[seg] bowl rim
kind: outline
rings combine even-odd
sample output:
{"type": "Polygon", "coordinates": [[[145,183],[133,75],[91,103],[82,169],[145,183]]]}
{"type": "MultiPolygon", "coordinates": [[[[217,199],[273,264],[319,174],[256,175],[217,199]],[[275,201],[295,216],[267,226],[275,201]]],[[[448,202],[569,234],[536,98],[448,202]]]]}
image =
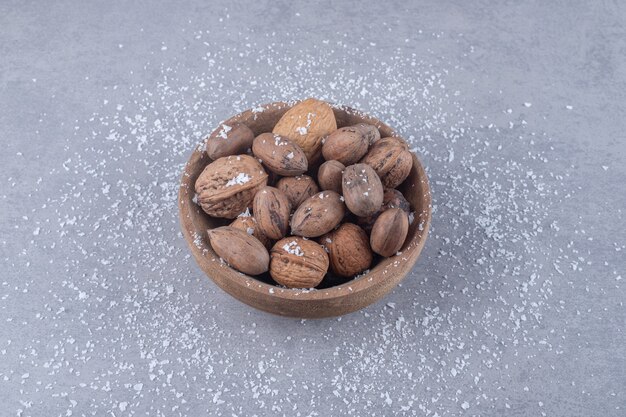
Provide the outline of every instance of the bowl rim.
{"type": "MultiPolygon", "coordinates": [[[[314,301],[340,299],[348,294],[358,295],[382,284],[374,278],[373,272],[384,263],[384,259],[366,273],[357,276],[344,284],[321,289],[293,289],[269,284],[237,271],[226,265],[226,269],[235,272],[228,277],[231,284],[238,286],[243,291],[252,291],[263,297],[295,301],[314,301]]],[[[191,168],[203,159],[207,159],[207,164],[211,162],[204,150],[204,139],[193,151],[183,170],[178,196],[179,217],[183,234],[198,265],[209,278],[228,293],[234,296],[220,281],[213,276],[213,271],[205,265],[206,261],[216,262],[215,258],[219,259],[204,236],[198,243],[194,233],[204,233],[194,226],[190,210],[194,209],[193,205],[187,203],[195,193],[194,187],[189,174],[191,168]]],[[[423,198],[424,206],[421,213],[415,213],[415,221],[420,221],[421,226],[410,241],[404,243],[401,254],[411,250],[407,258],[402,258],[405,268],[398,268],[402,276],[389,290],[397,285],[409,273],[420,254],[428,235],[432,216],[432,197],[427,174],[421,162],[412,151],[413,164],[417,171],[424,193],[423,198]]],[[[237,114],[218,124],[244,123],[255,119],[258,114],[273,110],[283,110],[291,107],[302,100],[284,102],[272,102],[249,109],[237,114]]],[[[364,119],[379,128],[386,128],[393,134],[385,136],[399,136],[396,131],[385,123],[370,115],[347,106],[329,103],[333,110],[341,111],[364,119]]],[[[248,304],[246,300],[236,296],[234,297],[248,304]]],[[[394,259],[397,255],[385,259],[394,259]]],[[[268,312],[275,312],[268,308],[268,312]]]]}

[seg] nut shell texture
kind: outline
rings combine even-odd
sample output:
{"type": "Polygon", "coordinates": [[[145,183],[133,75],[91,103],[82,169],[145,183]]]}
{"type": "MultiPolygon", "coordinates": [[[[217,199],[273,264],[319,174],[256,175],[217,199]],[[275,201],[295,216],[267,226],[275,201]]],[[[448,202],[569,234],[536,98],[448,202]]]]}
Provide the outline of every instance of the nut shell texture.
{"type": "Polygon", "coordinates": [[[364,123],[360,123],[353,126],[353,127],[361,130],[370,145],[374,144],[376,142],[381,138],[379,129],[372,125],[364,123]]]}
{"type": "Polygon", "coordinates": [[[328,269],[329,263],[328,256],[325,251],[320,245],[313,241],[298,237],[287,237],[277,242],[270,251],[270,274],[276,282],[290,288],[312,288],[318,285],[322,280],[328,269]]]}
{"type": "Polygon", "coordinates": [[[370,237],[370,242],[372,249],[375,252],[383,256],[388,257],[392,256],[400,250],[407,236],[409,224],[407,215],[401,208],[391,208],[382,213],[376,221],[372,229],[370,237]]]}
{"type": "Polygon", "coordinates": [[[308,166],[307,158],[303,150],[295,143],[284,137],[277,134],[267,133],[263,133],[255,138],[252,145],[252,149],[253,153],[257,158],[261,159],[263,164],[271,171],[282,176],[294,176],[302,174],[307,170],[308,166]]]}
{"type": "Polygon", "coordinates": [[[320,242],[327,251],[329,256],[331,270],[337,275],[344,277],[350,277],[360,273],[369,268],[373,259],[373,256],[368,237],[364,230],[352,223],[344,223],[339,228],[320,238],[320,242]]]}
{"type": "Polygon", "coordinates": [[[242,230],[258,239],[265,247],[269,247],[271,242],[269,238],[263,234],[257,224],[256,219],[252,216],[244,216],[240,215],[229,225],[232,227],[237,229],[242,230]]]}
{"type": "Polygon", "coordinates": [[[367,153],[370,143],[370,139],[366,136],[365,131],[357,127],[348,126],[338,129],[329,135],[325,140],[322,149],[323,156],[327,161],[332,160],[336,160],[345,165],[351,165],[357,162],[367,153]]]}
{"type": "Polygon", "coordinates": [[[256,193],[253,203],[253,212],[260,232],[269,238],[274,240],[282,238],[286,235],[288,228],[291,209],[289,201],[285,195],[279,190],[273,187],[266,186],[262,188],[256,193]]]}
{"type": "Polygon", "coordinates": [[[319,187],[311,177],[307,175],[302,175],[294,177],[283,177],[277,182],[276,187],[286,195],[290,202],[292,209],[293,210],[297,209],[304,200],[319,192],[319,187]]]}
{"type": "Polygon", "coordinates": [[[207,231],[211,245],[216,254],[226,261],[231,267],[243,273],[251,275],[258,275],[267,271],[269,266],[269,254],[267,250],[259,240],[242,230],[228,226],[224,226],[213,229],[207,231]]]}
{"type": "Polygon", "coordinates": [[[331,190],[341,194],[342,192],[342,177],[345,166],[340,161],[330,160],[325,162],[319,167],[318,174],[318,181],[319,185],[322,190],[331,190]]]}
{"type": "Polygon", "coordinates": [[[342,181],[342,187],[345,203],[349,210],[356,215],[362,217],[368,216],[374,214],[381,208],[383,201],[383,187],[379,178],[375,171],[369,165],[363,164],[356,164],[348,167],[344,170],[342,181]]]}
{"type": "Polygon", "coordinates": [[[252,157],[247,155],[239,155],[220,158],[207,165],[195,182],[195,188],[198,203],[206,213],[212,216],[233,219],[250,206],[257,190],[266,185],[268,177],[260,163],[252,157]]]}
{"type": "Polygon", "coordinates": [[[328,103],[315,99],[309,98],[297,104],[287,111],[275,125],[272,132],[287,137],[300,146],[306,155],[310,165],[319,157],[322,144],[322,138],[336,130],[337,128],[336,120],[332,109],[328,103]]]}
{"type": "Polygon", "coordinates": [[[240,123],[234,123],[232,124],[222,124],[207,138],[206,145],[206,151],[209,157],[213,160],[226,156],[241,154],[246,152],[252,145],[254,137],[252,130],[245,125],[240,123]]]}
{"type": "Polygon", "coordinates": [[[411,171],[412,163],[412,157],[405,140],[394,137],[386,137],[376,142],[370,149],[361,162],[369,165],[377,172],[384,186],[390,188],[395,188],[405,180],[411,171]]]}
{"type": "Polygon", "coordinates": [[[400,208],[409,215],[411,211],[410,203],[406,199],[402,193],[396,189],[390,189],[388,188],[384,190],[382,209],[370,216],[364,217],[359,217],[357,223],[368,233],[370,233],[373,226],[380,214],[389,208],[400,208]]]}
{"type": "Polygon", "coordinates": [[[337,226],[341,221],[345,214],[345,206],[340,195],[333,191],[324,191],[314,195],[303,202],[294,213],[291,220],[291,230],[292,234],[306,237],[317,237],[328,232],[337,226]]]}

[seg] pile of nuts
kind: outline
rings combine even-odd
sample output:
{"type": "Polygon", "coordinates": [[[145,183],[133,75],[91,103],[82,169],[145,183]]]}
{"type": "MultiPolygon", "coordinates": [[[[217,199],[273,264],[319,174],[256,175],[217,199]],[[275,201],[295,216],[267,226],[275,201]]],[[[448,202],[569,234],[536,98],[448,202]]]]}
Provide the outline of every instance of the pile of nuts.
{"type": "Polygon", "coordinates": [[[399,137],[381,138],[377,127],[366,124],[338,128],[332,108],[325,102],[308,98],[288,110],[271,131],[257,136],[244,124],[222,124],[207,138],[206,152],[213,161],[202,172],[195,184],[197,202],[209,216],[234,219],[230,225],[208,230],[211,246],[218,255],[233,268],[247,275],[259,275],[268,271],[274,281],[289,288],[312,288],[318,286],[327,275],[345,281],[369,269],[376,255],[387,257],[395,255],[403,245],[409,230],[410,204],[396,188],[406,179],[411,170],[413,159],[406,143],[399,137]]]}

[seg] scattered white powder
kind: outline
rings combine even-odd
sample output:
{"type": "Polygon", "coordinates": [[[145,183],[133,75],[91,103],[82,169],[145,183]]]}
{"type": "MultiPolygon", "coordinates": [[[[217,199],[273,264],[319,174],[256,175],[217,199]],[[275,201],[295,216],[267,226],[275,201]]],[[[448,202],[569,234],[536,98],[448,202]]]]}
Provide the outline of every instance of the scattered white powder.
{"type": "Polygon", "coordinates": [[[252,215],[248,206],[245,211],[239,214],[237,217],[251,217],[252,215]]]}
{"type": "Polygon", "coordinates": [[[293,159],[295,155],[294,154],[293,152],[289,152],[286,156],[287,159],[293,159]]]}
{"type": "Polygon", "coordinates": [[[225,186],[228,187],[236,185],[241,185],[246,183],[250,181],[251,177],[246,173],[239,173],[237,176],[231,179],[227,182],[225,186]]]}
{"type": "Polygon", "coordinates": [[[284,250],[289,253],[300,257],[305,255],[302,249],[295,240],[283,245],[283,250],[284,250]]]}
{"type": "Polygon", "coordinates": [[[303,136],[307,134],[308,132],[307,128],[305,127],[297,127],[296,130],[296,132],[303,136]]]}
{"type": "MultiPolygon", "coordinates": [[[[237,27],[239,43],[215,45],[213,31],[233,29],[226,17],[223,24],[208,29],[189,24],[185,49],[169,48],[167,61],[147,64],[145,69],[160,76],[152,82],[143,73],[106,89],[91,104],[101,106],[94,115],[77,108],[77,122],[67,126],[67,144],[73,151],[72,158],[45,168],[43,184],[23,184],[33,206],[26,219],[15,218],[15,234],[26,238],[15,247],[7,237],[2,257],[10,272],[0,279],[3,306],[29,305],[5,325],[34,330],[0,340],[1,361],[18,366],[0,375],[0,392],[24,402],[8,404],[10,415],[41,415],[44,403],[48,415],[101,415],[105,409],[120,415],[271,415],[369,415],[374,407],[385,407],[384,415],[457,415],[472,406],[471,414],[485,415],[523,403],[537,416],[542,381],[561,378],[564,353],[585,340],[545,317],[573,317],[585,324],[607,317],[604,308],[577,312],[577,304],[563,294],[612,293],[623,283],[624,272],[614,263],[626,250],[624,239],[600,243],[591,224],[558,216],[579,196],[570,162],[563,160],[559,143],[527,122],[510,126],[507,114],[479,114],[470,95],[447,87],[472,78],[472,91],[489,91],[492,83],[466,71],[460,61],[427,53],[416,56],[405,50],[371,48],[344,38],[309,47],[298,45],[298,60],[285,53],[284,37],[237,27]],[[302,98],[303,94],[363,109],[391,125],[406,138],[427,169],[432,190],[433,219],[428,240],[410,276],[383,301],[338,321],[287,320],[259,313],[237,302],[205,279],[181,239],[177,207],[178,184],[185,160],[219,121],[251,106],[256,114],[264,111],[259,102],[302,98]],[[44,254],[44,276],[35,276],[26,269],[31,254],[44,254]],[[504,381],[530,381],[528,390],[497,391],[504,381]],[[528,380],[525,366],[539,361],[554,365],[535,369],[542,377],[528,380]],[[592,260],[595,266],[606,261],[606,275],[590,273],[592,260]],[[257,70],[249,71],[249,57],[253,55],[257,70]],[[297,66],[300,82],[290,75],[297,66]],[[603,253],[603,261],[594,260],[595,253],[603,253]]],[[[583,397],[616,405],[620,395],[588,393],[585,381],[563,381],[583,397]]],[[[433,47],[445,39],[467,41],[451,33],[428,40],[433,47]]],[[[519,107],[519,98],[507,101],[505,91],[496,98],[507,107],[519,107]]],[[[612,208],[612,221],[623,226],[623,214],[612,208]]],[[[194,245],[203,248],[208,239],[194,233],[194,245]]],[[[21,186],[16,178],[8,177],[5,187],[21,186]]],[[[55,123],[55,118],[42,116],[44,123],[55,123]]],[[[291,32],[293,42],[299,42],[299,32],[291,32]]],[[[394,274],[393,264],[383,274],[394,274]]]]}
{"type": "Polygon", "coordinates": [[[224,139],[228,139],[228,132],[232,130],[232,127],[224,124],[222,124],[222,128],[220,130],[218,134],[218,136],[224,139]]]}

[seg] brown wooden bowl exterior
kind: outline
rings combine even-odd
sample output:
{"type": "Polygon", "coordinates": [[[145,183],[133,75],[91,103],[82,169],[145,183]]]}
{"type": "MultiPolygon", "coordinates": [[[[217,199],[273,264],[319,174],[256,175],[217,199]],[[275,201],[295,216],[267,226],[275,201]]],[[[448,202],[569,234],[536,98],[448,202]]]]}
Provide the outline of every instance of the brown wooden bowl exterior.
{"type": "MultiPolygon", "coordinates": [[[[239,300],[255,308],[278,315],[302,318],[319,318],[343,315],[360,309],[381,299],[406,277],[415,263],[426,241],[431,221],[431,196],[427,176],[418,158],[413,154],[413,167],[407,180],[399,187],[416,213],[400,255],[384,258],[366,274],[339,286],[316,290],[291,289],[274,286],[238,272],[221,262],[210,246],[206,230],[226,224],[224,220],[211,218],[203,212],[199,206],[193,202],[195,181],[205,167],[211,161],[203,150],[203,146],[199,146],[192,154],[184,169],[179,194],[179,213],[184,236],[200,268],[222,289],[239,300]]],[[[276,102],[252,110],[245,111],[227,120],[226,124],[237,122],[246,124],[256,135],[271,131],[278,120],[294,103],[276,102]]],[[[394,130],[377,119],[345,106],[333,106],[338,128],[363,122],[378,126],[382,137],[397,135],[394,130]]]]}

